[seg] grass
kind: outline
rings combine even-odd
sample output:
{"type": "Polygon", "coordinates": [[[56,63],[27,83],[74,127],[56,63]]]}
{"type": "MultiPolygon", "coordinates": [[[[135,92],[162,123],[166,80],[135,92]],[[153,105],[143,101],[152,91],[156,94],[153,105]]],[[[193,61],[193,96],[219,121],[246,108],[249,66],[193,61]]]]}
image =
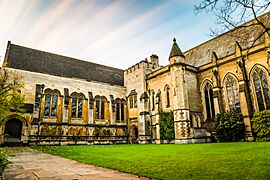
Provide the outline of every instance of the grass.
{"type": "Polygon", "coordinates": [[[35,149],[48,153],[76,160],[80,162],[108,168],[147,177],[159,179],[270,179],[270,143],[264,142],[255,142],[251,143],[243,142],[241,143],[223,143],[201,144],[173,145],[156,145],[152,144],[146,145],[106,145],[84,146],[46,146],[32,147],[35,149]]]}

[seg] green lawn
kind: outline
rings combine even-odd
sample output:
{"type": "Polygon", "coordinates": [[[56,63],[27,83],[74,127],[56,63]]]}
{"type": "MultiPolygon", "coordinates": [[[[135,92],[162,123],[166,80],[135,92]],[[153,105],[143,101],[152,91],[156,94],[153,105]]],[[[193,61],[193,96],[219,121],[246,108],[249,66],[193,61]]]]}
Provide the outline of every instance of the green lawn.
{"type": "Polygon", "coordinates": [[[156,145],[152,144],[146,145],[105,145],[83,146],[46,146],[32,147],[35,149],[48,153],[72,159],[89,164],[95,165],[147,177],[161,179],[270,179],[270,143],[264,142],[249,143],[245,142],[241,143],[220,143],[173,145],[156,145]]]}

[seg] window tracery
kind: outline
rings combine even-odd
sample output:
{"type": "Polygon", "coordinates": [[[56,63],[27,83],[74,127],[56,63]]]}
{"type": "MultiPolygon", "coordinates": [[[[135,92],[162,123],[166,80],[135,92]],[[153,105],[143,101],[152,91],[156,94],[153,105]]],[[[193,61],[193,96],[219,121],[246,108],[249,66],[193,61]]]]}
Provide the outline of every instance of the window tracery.
{"type": "Polygon", "coordinates": [[[240,107],[240,103],[239,92],[237,81],[232,75],[228,75],[226,78],[225,82],[226,92],[229,109],[230,111],[234,111],[235,110],[239,112],[241,111],[240,107]]]}
{"type": "Polygon", "coordinates": [[[58,98],[60,94],[61,93],[57,90],[46,89],[44,92],[45,93],[45,97],[44,112],[44,116],[47,117],[56,117],[57,113],[58,98]]]}
{"type": "Polygon", "coordinates": [[[214,119],[215,115],[214,105],[213,96],[213,90],[212,85],[208,82],[207,81],[203,89],[204,95],[205,105],[205,109],[207,120],[211,120],[214,119]]]}
{"type": "Polygon", "coordinates": [[[80,118],[78,119],[82,118],[83,110],[83,101],[85,96],[81,93],[77,94],[79,93],[72,93],[71,96],[72,103],[71,116],[73,118],[80,118]]]}

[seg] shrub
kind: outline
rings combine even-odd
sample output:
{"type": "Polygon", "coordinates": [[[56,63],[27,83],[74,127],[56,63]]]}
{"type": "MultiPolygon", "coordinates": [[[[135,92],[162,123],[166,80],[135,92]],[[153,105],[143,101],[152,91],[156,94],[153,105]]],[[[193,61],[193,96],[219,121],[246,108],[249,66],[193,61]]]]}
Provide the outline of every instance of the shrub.
{"type": "Polygon", "coordinates": [[[215,121],[215,125],[216,135],[218,139],[218,141],[223,142],[232,142],[241,141],[245,139],[245,126],[242,114],[238,113],[240,112],[232,111],[234,112],[227,112],[221,113],[217,115],[215,121]]]}
{"type": "Polygon", "coordinates": [[[173,112],[168,112],[160,111],[159,114],[160,133],[160,139],[163,140],[168,140],[170,141],[175,138],[174,123],[173,112]]]}
{"type": "Polygon", "coordinates": [[[252,120],[251,119],[252,125],[252,129],[254,133],[255,139],[259,141],[270,141],[270,110],[267,110],[263,111],[254,113],[252,120]]]}
{"type": "Polygon", "coordinates": [[[8,159],[7,161],[5,154],[1,153],[0,154],[0,173],[4,170],[8,163],[8,159]]]}

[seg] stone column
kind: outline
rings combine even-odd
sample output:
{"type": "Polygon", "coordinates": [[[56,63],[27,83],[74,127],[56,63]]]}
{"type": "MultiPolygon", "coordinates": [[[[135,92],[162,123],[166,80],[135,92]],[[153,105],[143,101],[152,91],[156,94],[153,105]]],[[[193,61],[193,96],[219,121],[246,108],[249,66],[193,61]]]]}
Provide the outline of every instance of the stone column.
{"type": "Polygon", "coordinates": [[[146,92],[143,92],[140,98],[140,109],[139,126],[139,143],[146,144],[144,143],[149,143],[150,137],[150,132],[148,135],[147,131],[149,131],[149,130],[146,124],[150,119],[150,116],[148,102],[149,98],[146,92]]]}
{"type": "Polygon", "coordinates": [[[251,127],[250,117],[249,113],[249,109],[248,105],[249,106],[247,102],[248,102],[246,98],[245,87],[245,82],[243,81],[239,81],[239,89],[240,103],[241,111],[243,115],[246,131],[246,136],[249,140],[253,140],[252,132],[251,127]]]}

